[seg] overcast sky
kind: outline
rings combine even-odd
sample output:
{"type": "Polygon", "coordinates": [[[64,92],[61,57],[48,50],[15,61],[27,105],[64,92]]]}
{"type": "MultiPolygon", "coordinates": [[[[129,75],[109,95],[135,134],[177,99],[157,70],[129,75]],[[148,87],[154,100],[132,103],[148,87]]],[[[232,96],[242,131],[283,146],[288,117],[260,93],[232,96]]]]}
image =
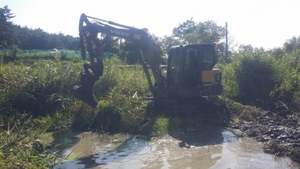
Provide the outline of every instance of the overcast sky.
{"type": "Polygon", "coordinates": [[[153,34],[157,36],[171,35],[173,29],[183,22],[191,18],[196,22],[204,22],[208,20],[212,20],[220,26],[225,26],[226,21],[228,24],[229,37],[234,40],[234,44],[250,44],[255,47],[262,47],[266,49],[277,47],[282,47],[285,41],[295,36],[300,36],[300,24],[299,20],[300,14],[300,0],[202,0],[187,0],[181,1],[153,0],[149,1],[137,0],[105,0],[43,0],[0,0],[0,7],[7,6],[16,17],[11,20],[17,25],[26,26],[30,28],[40,28],[49,33],[62,33],[67,35],[78,36],[78,26],[80,14],[85,13],[90,16],[96,17],[102,19],[116,22],[122,24],[139,28],[146,28],[153,34]]]}

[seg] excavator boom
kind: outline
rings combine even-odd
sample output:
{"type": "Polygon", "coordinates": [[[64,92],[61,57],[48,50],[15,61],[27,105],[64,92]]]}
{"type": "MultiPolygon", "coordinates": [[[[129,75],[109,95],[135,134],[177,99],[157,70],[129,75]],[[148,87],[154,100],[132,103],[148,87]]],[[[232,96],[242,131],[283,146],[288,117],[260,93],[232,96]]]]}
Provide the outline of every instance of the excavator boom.
{"type": "MultiPolygon", "coordinates": [[[[150,91],[154,97],[158,97],[160,89],[156,88],[165,86],[165,82],[161,74],[160,66],[158,62],[158,57],[156,51],[156,45],[153,40],[151,35],[142,29],[140,29],[120,24],[114,22],[96,18],[94,17],[88,16],[83,13],[80,18],[79,27],[79,32],[82,32],[86,28],[92,29],[98,33],[98,32],[132,41],[135,44],[140,48],[141,58],[143,68],[146,75],[150,91]],[[155,81],[154,84],[151,80],[150,73],[148,70],[148,65],[151,70],[155,81]],[[92,22],[89,20],[93,20],[92,22]]],[[[83,42],[83,37],[81,37],[81,43],[82,43],[81,47],[83,58],[85,54],[83,42]]]]}

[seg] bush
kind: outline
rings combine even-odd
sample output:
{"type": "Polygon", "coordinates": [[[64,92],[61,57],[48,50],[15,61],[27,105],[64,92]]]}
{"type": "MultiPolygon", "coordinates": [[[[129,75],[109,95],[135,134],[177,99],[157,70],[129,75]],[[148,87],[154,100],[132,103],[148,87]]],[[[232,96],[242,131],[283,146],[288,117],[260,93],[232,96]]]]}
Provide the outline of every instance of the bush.
{"type": "Polygon", "coordinates": [[[277,84],[275,77],[276,68],[274,66],[274,60],[271,56],[260,54],[246,53],[242,55],[235,56],[232,63],[225,67],[223,75],[224,93],[225,95],[240,101],[243,103],[255,105],[260,106],[265,106],[272,102],[272,98],[270,94],[274,89],[277,84]]]}
{"type": "Polygon", "coordinates": [[[278,59],[275,64],[277,68],[276,75],[276,81],[279,83],[272,93],[272,97],[275,99],[281,101],[276,103],[277,108],[281,109],[282,111],[282,108],[286,110],[299,112],[300,110],[300,78],[299,74],[300,70],[299,58],[300,56],[295,57],[294,55],[290,54],[285,54],[284,57],[278,59]]]}

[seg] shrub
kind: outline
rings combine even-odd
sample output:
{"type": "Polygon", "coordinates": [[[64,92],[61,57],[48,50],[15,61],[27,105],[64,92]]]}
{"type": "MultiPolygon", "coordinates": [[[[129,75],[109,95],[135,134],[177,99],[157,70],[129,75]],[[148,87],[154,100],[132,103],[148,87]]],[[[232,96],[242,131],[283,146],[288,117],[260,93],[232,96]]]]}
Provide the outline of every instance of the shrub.
{"type": "Polygon", "coordinates": [[[272,95],[275,99],[281,101],[276,104],[278,107],[276,108],[282,109],[282,108],[286,110],[299,112],[300,110],[300,78],[299,74],[300,70],[299,58],[300,56],[296,57],[294,55],[290,54],[285,54],[284,57],[278,59],[275,64],[277,68],[276,75],[276,81],[279,83],[275,89],[273,90],[272,95]]]}
{"type": "Polygon", "coordinates": [[[224,94],[230,97],[240,101],[244,103],[256,105],[261,106],[265,106],[272,102],[272,98],[270,95],[277,83],[275,77],[274,77],[276,70],[274,66],[274,59],[268,55],[250,53],[246,53],[243,55],[239,55],[234,57],[234,62],[225,67],[223,75],[224,94]]]}

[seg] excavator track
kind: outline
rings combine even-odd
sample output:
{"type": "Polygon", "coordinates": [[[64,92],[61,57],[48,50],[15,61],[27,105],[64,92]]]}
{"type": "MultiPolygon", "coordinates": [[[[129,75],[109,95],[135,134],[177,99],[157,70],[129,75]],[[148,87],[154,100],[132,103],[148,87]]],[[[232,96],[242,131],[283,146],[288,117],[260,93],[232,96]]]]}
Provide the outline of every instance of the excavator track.
{"type": "Polygon", "coordinates": [[[186,113],[187,111],[192,112],[204,112],[213,111],[218,105],[212,101],[208,100],[209,99],[202,97],[198,97],[200,98],[191,98],[187,99],[179,98],[159,99],[154,100],[154,104],[155,108],[161,111],[175,113],[186,113]]]}

